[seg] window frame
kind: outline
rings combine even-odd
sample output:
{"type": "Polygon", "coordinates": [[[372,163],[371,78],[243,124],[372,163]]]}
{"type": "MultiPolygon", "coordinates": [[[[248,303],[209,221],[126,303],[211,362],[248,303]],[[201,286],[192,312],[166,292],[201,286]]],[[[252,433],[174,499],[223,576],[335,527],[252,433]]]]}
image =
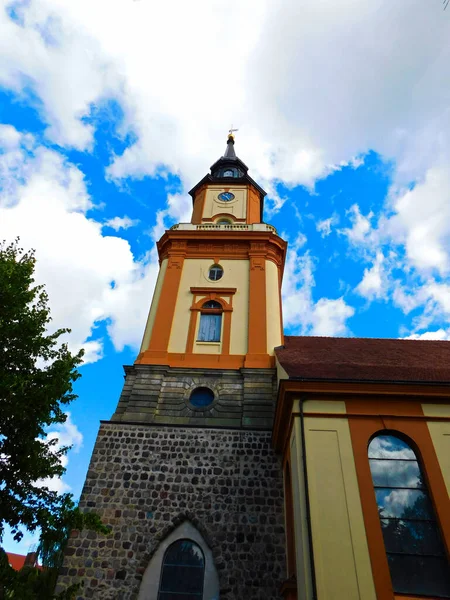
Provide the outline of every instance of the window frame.
{"type": "MultiPolygon", "coordinates": [[[[440,582],[449,586],[443,593],[447,595],[436,596],[436,591],[425,592],[421,589],[405,589],[409,583],[398,581],[398,571],[394,570],[395,565],[394,557],[408,557],[416,560],[419,565],[421,561],[430,564],[442,564],[444,560],[449,568],[450,564],[446,550],[445,542],[426,476],[425,470],[418,449],[413,441],[400,432],[388,430],[378,432],[370,438],[367,448],[367,455],[372,479],[372,483],[378,511],[381,532],[394,594],[405,595],[409,597],[450,598],[450,585],[445,579],[440,582]],[[390,524],[411,523],[411,527],[419,527],[427,523],[430,528],[429,533],[433,532],[428,541],[432,540],[435,547],[432,552],[423,550],[413,552],[413,547],[407,552],[400,550],[389,550],[383,522],[390,524]],[[406,517],[400,513],[398,517],[383,515],[379,511],[383,510],[384,504],[380,504],[377,490],[391,490],[390,493],[404,490],[418,492],[417,499],[410,507],[405,501],[402,511],[413,507],[421,497],[425,503],[425,516],[421,518],[417,517],[406,517]],[[390,461],[394,464],[405,463],[414,463],[417,467],[417,485],[394,485],[394,481],[376,483],[377,475],[388,475],[386,467],[390,461]],[[371,456],[371,445],[378,438],[388,437],[403,443],[413,456],[408,458],[402,457],[393,457],[371,456]],[[372,465],[377,463],[383,466],[377,474],[378,467],[372,469],[372,465]]],[[[403,529],[398,526],[396,535],[400,547],[407,542],[408,528],[403,529]]],[[[391,475],[398,470],[394,468],[391,475]]],[[[422,576],[421,581],[425,580],[422,576]]]]}
{"type": "MultiPolygon", "coordinates": [[[[203,598],[205,586],[206,562],[205,554],[201,546],[195,541],[189,538],[180,538],[173,541],[166,549],[162,558],[158,588],[157,600],[165,600],[161,596],[161,594],[168,593],[180,596],[180,600],[182,600],[184,593],[172,592],[166,592],[161,590],[161,586],[163,581],[163,575],[165,566],[166,556],[173,546],[180,544],[184,542],[189,542],[195,546],[200,550],[202,556],[203,562],[202,568],[203,572],[202,582],[201,587],[201,591],[192,593],[193,596],[198,596],[199,600],[202,600],[203,598]]],[[[198,568],[197,566],[192,568],[198,568]]]]}
{"type": "Polygon", "coordinates": [[[222,332],[223,324],[223,307],[221,303],[216,300],[208,300],[204,302],[200,310],[200,315],[196,341],[202,343],[214,343],[216,344],[221,342],[223,336],[222,332]],[[200,335],[202,327],[202,318],[209,315],[216,315],[220,316],[219,327],[219,334],[218,339],[201,339],[200,335]],[[206,305],[210,303],[214,303],[218,305],[214,307],[207,307],[206,305]]]}
{"type": "Polygon", "coordinates": [[[208,274],[208,279],[215,282],[220,281],[223,277],[224,273],[224,269],[223,268],[220,264],[215,263],[209,267],[208,274]],[[215,279],[211,277],[211,273],[213,270],[221,272],[221,276],[215,279]]]}

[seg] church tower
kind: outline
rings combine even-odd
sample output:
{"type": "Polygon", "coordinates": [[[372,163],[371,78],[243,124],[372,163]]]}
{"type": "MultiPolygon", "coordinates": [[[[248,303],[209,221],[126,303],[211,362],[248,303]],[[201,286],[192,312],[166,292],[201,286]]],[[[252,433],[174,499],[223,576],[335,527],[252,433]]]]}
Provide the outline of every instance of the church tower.
{"type": "Polygon", "coordinates": [[[281,345],[283,340],[280,291],[286,243],[277,236],[275,227],[263,223],[263,205],[265,193],[248,174],[248,167],[235,155],[233,135],[229,134],[225,155],[213,164],[210,172],[190,191],[193,201],[192,223],[178,224],[168,230],[157,244],[161,267],[137,364],[167,364],[172,367],[190,367],[227,369],[252,368],[271,368],[274,364],[274,347],[281,345]]]}
{"type": "Polygon", "coordinates": [[[264,191],[248,174],[248,167],[235,155],[235,140],[230,132],[224,155],[212,165],[211,170],[191,191],[193,206],[191,222],[175,224],[158,242],[160,269],[139,354],[134,365],[125,367],[126,381],[112,420],[101,423],[79,507],[96,511],[113,530],[108,538],[88,532],[75,533],[70,541],[60,583],[61,589],[82,579],[85,585],[78,598],[158,600],[279,599],[281,585],[286,576],[282,468],[270,443],[277,389],[274,348],[283,344],[281,289],[286,246],[273,227],[263,222],[264,191]]]}

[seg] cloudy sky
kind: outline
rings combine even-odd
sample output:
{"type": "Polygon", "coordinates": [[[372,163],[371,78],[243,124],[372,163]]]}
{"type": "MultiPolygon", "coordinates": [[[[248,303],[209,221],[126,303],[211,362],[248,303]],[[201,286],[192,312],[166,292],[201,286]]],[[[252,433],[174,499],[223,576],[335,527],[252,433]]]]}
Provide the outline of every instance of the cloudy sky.
{"type": "Polygon", "coordinates": [[[100,420],[111,417],[123,382],[122,364],[132,364],[140,342],[157,272],[154,243],[168,225],[189,219],[190,201],[187,193],[224,151],[229,124],[239,127],[235,151],[250,166],[250,174],[268,191],[265,216],[290,243],[283,290],[285,331],[293,334],[450,339],[450,131],[450,8],[444,12],[441,0],[227,0],[164,0],[15,0],[0,0],[0,238],[10,240],[20,235],[23,247],[37,249],[37,279],[48,287],[54,327],[71,327],[70,346],[86,348],[86,360],[68,425],[59,435],[75,444],[64,481],[54,484],[79,495],[100,420]]]}

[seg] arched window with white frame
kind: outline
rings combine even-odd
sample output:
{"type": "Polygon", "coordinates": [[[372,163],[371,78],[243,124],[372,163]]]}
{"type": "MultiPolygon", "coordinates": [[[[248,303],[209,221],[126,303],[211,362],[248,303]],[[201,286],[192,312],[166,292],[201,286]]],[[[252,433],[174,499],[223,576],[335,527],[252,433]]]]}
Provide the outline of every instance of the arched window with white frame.
{"type": "Polygon", "coordinates": [[[189,539],[180,539],[171,544],[165,553],[161,573],[158,596],[158,600],[201,600],[203,596],[205,561],[203,552],[199,545],[189,539]]]}

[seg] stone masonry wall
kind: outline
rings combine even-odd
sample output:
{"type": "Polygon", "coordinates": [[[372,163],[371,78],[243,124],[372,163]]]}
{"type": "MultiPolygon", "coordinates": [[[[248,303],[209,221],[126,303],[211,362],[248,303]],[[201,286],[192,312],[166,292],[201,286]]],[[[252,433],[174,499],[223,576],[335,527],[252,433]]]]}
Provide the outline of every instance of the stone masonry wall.
{"type": "Polygon", "coordinates": [[[276,393],[276,374],[274,369],[209,370],[172,368],[165,366],[143,365],[125,366],[126,379],[120,399],[112,421],[206,426],[211,427],[241,427],[251,429],[271,429],[273,418],[276,393]],[[189,396],[193,389],[199,386],[206,386],[213,390],[215,397],[213,404],[202,409],[192,407],[189,403],[189,396]]]}
{"type": "Polygon", "coordinates": [[[219,575],[221,600],[274,600],[279,598],[280,586],[285,577],[285,549],[282,472],[279,460],[271,448],[271,432],[228,429],[108,422],[101,425],[80,503],[81,508],[95,510],[113,530],[108,537],[90,532],[73,532],[59,582],[59,590],[76,581],[84,580],[84,586],[78,599],[136,600],[142,576],[159,543],[181,522],[188,520],[198,529],[211,549],[219,575]]]}

